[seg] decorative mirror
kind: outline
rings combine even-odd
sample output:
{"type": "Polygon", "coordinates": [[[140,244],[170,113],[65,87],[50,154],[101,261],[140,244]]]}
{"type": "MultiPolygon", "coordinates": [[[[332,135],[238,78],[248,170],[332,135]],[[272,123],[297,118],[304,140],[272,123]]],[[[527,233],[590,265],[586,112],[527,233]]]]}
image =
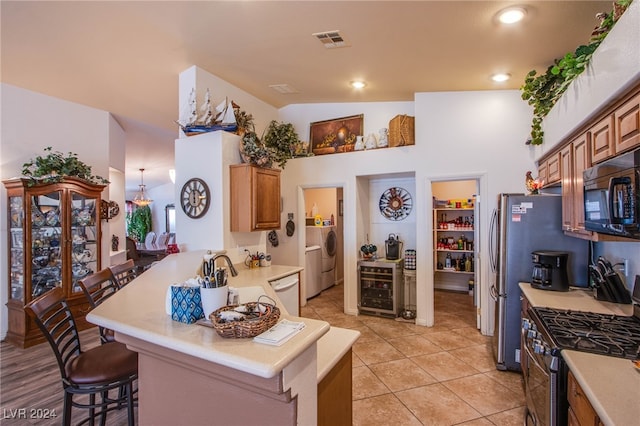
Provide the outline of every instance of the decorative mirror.
{"type": "Polygon", "coordinates": [[[166,226],[166,232],[169,233],[175,233],[175,205],[173,204],[169,204],[165,206],[166,226]]]}

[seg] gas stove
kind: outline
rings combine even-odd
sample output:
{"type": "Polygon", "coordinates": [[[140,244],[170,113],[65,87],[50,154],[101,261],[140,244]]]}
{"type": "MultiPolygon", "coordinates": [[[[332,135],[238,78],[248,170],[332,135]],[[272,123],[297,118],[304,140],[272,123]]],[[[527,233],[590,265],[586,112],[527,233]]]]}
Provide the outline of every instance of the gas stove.
{"type": "Polygon", "coordinates": [[[538,330],[545,335],[550,347],[560,349],[569,349],[609,356],[631,359],[638,357],[640,349],[640,318],[633,316],[622,316],[538,307],[534,307],[529,310],[533,321],[538,324],[538,330]]]}

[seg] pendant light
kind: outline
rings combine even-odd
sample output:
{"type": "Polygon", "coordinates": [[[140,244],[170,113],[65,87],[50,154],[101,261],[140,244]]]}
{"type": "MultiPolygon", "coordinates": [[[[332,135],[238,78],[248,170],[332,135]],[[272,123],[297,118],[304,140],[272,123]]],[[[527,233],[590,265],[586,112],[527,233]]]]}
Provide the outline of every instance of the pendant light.
{"type": "Polygon", "coordinates": [[[143,176],[144,168],[140,168],[141,176],[141,183],[139,186],[139,190],[136,194],[132,202],[138,206],[141,207],[147,206],[154,201],[146,197],[145,190],[145,186],[143,180],[143,176]]]}

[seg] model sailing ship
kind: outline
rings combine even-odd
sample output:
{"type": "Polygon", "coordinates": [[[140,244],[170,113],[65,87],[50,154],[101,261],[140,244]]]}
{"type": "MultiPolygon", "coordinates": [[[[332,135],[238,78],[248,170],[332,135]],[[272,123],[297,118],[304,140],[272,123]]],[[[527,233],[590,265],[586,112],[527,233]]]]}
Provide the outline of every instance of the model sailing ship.
{"type": "Polygon", "coordinates": [[[233,132],[237,130],[237,126],[234,109],[233,101],[229,102],[226,97],[214,110],[211,103],[211,98],[209,89],[207,89],[203,103],[198,112],[197,107],[195,89],[192,89],[189,97],[187,110],[182,114],[181,119],[176,122],[187,136],[200,134],[218,130],[233,132]]]}

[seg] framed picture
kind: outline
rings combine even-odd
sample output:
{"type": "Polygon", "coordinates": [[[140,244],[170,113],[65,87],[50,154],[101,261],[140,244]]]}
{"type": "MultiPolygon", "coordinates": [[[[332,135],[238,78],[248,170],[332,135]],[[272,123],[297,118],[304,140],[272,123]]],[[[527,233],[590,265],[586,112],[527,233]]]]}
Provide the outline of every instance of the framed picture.
{"type": "Polygon", "coordinates": [[[357,136],[363,134],[363,128],[364,114],[351,116],[310,123],[310,137],[311,149],[314,155],[321,155],[353,151],[357,136]]]}

